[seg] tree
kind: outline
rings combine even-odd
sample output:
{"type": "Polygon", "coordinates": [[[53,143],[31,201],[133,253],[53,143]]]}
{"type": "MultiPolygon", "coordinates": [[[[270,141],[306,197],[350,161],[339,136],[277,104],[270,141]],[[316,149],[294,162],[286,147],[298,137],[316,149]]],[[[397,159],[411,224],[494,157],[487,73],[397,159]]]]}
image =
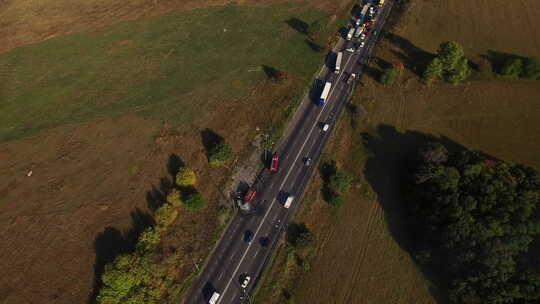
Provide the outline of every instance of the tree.
{"type": "Polygon", "coordinates": [[[454,84],[464,81],[469,78],[470,74],[470,69],[468,65],[468,61],[465,57],[461,57],[458,61],[453,70],[449,71],[449,75],[448,77],[449,81],[453,83],[454,84]]]}
{"type": "Polygon", "coordinates": [[[515,78],[519,77],[523,72],[523,62],[521,59],[517,58],[509,58],[505,63],[501,71],[503,75],[515,78]]]}
{"type": "Polygon", "coordinates": [[[193,210],[199,209],[203,207],[205,203],[205,201],[202,195],[198,192],[194,192],[194,193],[189,194],[186,199],[185,202],[186,207],[190,209],[195,209],[193,210]]]}
{"type": "Polygon", "coordinates": [[[175,207],[178,207],[182,205],[181,193],[180,192],[178,189],[174,188],[175,189],[172,189],[170,193],[167,195],[166,200],[167,203],[175,207]]]}
{"type": "Polygon", "coordinates": [[[438,57],[443,65],[443,69],[447,71],[454,70],[462,57],[464,57],[464,52],[463,47],[456,42],[452,41],[448,41],[450,42],[445,42],[441,44],[438,50],[438,57]]]}
{"type": "Polygon", "coordinates": [[[439,78],[443,75],[444,69],[442,61],[438,58],[434,58],[427,67],[423,74],[423,77],[427,83],[429,83],[435,79],[439,78]]]}
{"type": "Polygon", "coordinates": [[[530,57],[526,59],[525,60],[523,70],[523,77],[534,80],[540,80],[540,59],[534,57],[530,57]]]}
{"type": "Polygon", "coordinates": [[[386,68],[383,72],[381,76],[380,81],[383,84],[391,84],[395,81],[397,73],[397,69],[392,66],[393,67],[386,68]]]}
{"type": "Polygon", "coordinates": [[[310,244],[314,240],[314,236],[304,223],[291,223],[287,230],[287,234],[286,239],[293,247],[304,248],[310,244]]]}
{"type": "Polygon", "coordinates": [[[186,186],[193,186],[197,183],[197,178],[195,173],[192,169],[185,167],[183,167],[179,169],[179,171],[176,176],[176,184],[181,187],[186,186]]]}
{"type": "Polygon", "coordinates": [[[222,165],[231,159],[233,155],[232,148],[227,144],[222,142],[215,145],[212,149],[209,154],[209,162],[210,164],[215,166],[222,165]]]}
{"type": "Polygon", "coordinates": [[[160,230],[153,227],[149,227],[141,233],[138,240],[136,244],[136,248],[139,252],[145,254],[143,253],[149,252],[155,249],[155,248],[160,241],[160,230]]]}
{"type": "Polygon", "coordinates": [[[176,219],[178,215],[178,210],[175,208],[170,204],[166,203],[167,204],[164,204],[156,210],[154,217],[157,224],[162,227],[166,227],[173,223],[176,219]]]}
{"type": "Polygon", "coordinates": [[[428,264],[432,261],[445,261],[444,265],[437,263],[437,267],[448,277],[450,301],[454,303],[472,304],[477,303],[535,303],[540,301],[540,291],[537,278],[540,278],[540,267],[526,256],[537,256],[534,251],[529,252],[529,247],[535,239],[540,238],[540,218],[537,211],[540,207],[540,174],[533,169],[494,159],[484,154],[465,150],[449,153],[445,147],[439,144],[432,144],[421,149],[407,187],[409,199],[417,226],[418,242],[414,247],[420,250],[413,254],[420,262],[428,264]],[[529,272],[523,275],[526,268],[529,272]]]}

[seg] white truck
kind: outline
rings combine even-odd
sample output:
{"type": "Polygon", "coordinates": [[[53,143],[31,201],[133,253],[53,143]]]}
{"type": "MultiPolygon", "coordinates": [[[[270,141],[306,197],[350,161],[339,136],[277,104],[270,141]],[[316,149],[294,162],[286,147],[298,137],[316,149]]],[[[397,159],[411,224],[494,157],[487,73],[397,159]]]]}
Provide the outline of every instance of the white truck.
{"type": "Polygon", "coordinates": [[[335,69],[335,73],[338,74],[340,73],[341,64],[342,60],[343,54],[342,52],[338,52],[336,60],[335,69]]]}
{"type": "Polygon", "coordinates": [[[291,205],[294,199],[294,196],[290,195],[289,195],[284,204],[284,208],[289,208],[291,205]]]}
{"type": "Polygon", "coordinates": [[[330,82],[326,82],[323,90],[319,99],[319,105],[324,105],[329,95],[331,87],[332,84],[330,82]]]}
{"type": "Polygon", "coordinates": [[[369,6],[370,8],[369,4],[365,4],[361,12],[359,20],[364,21],[364,19],[366,16],[368,12],[369,6]]]}
{"type": "Polygon", "coordinates": [[[221,295],[217,292],[214,292],[210,299],[208,303],[211,304],[216,304],[220,296],[221,295]]]}
{"type": "Polygon", "coordinates": [[[350,29],[349,30],[347,34],[347,40],[351,40],[353,37],[355,30],[355,28],[353,27],[350,29]]]}
{"type": "Polygon", "coordinates": [[[360,36],[363,32],[365,28],[365,26],[363,25],[359,27],[358,27],[355,32],[354,35],[355,38],[361,37],[360,36]]]}

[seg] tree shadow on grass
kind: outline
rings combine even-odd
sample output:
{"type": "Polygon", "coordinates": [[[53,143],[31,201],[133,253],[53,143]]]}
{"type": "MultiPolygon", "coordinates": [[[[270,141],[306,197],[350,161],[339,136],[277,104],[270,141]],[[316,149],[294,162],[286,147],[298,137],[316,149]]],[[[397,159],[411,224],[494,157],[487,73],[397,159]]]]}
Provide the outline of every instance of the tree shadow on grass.
{"type": "Polygon", "coordinates": [[[307,23],[298,18],[294,17],[285,21],[285,23],[289,25],[292,28],[302,34],[306,35],[308,34],[309,26],[307,23]]]}
{"type": "Polygon", "coordinates": [[[404,63],[405,67],[414,72],[418,75],[421,76],[426,67],[435,56],[436,55],[422,49],[418,47],[409,40],[399,35],[390,32],[386,34],[386,37],[390,43],[399,48],[402,51],[392,51],[394,55],[395,55],[404,63]]]}
{"type": "Polygon", "coordinates": [[[306,39],[305,42],[310,48],[313,51],[318,53],[323,51],[324,49],[324,47],[322,46],[310,39],[306,39]]]}
{"type": "Polygon", "coordinates": [[[485,54],[481,55],[481,57],[488,60],[491,64],[493,68],[493,71],[499,74],[502,74],[502,68],[503,68],[506,61],[512,59],[520,59],[524,60],[526,58],[525,57],[510,53],[501,52],[493,50],[488,50],[485,54]]]}
{"type": "Polygon", "coordinates": [[[219,135],[212,130],[208,128],[204,128],[200,133],[203,146],[207,157],[209,160],[210,154],[215,147],[224,142],[224,138],[219,135]]]}
{"type": "MultiPolygon", "coordinates": [[[[417,222],[407,201],[405,186],[412,168],[418,148],[430,142],[437,142],[445,145],[451,151],[456,151],[465,148],[445,137],[438,137],[414,131],[399,132],[394,126],[380,124],[374,132],[366,132],[361,134],[364,145],[369,154],[364,170],[365,177],[378,197],[378,201],[384,211],[387,224],[391,234],[400,247],[413,256],[416,249],[415,245],[422,236],[422,232],[418,230],[417,222]]],[[[447,297],[442,279],[435,268],[418,265],[428,280],[434,284],[430,288],[431,293],[438,303],[447,303],[447,297]]]]}

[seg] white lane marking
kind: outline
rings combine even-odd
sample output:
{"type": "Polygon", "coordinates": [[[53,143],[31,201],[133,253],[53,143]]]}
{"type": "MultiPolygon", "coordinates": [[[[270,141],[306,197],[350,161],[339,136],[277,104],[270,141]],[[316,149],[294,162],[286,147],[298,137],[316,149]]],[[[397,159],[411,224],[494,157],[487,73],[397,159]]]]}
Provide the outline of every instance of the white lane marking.
{"type": "MultiPolygon", "coordinates": [[[[317,125],[319,119],[322,114],[325,107],[329,103],[335,89],[339,85],[335,85],[331,90],[327,99],[329,101],[325,102],[316,119],[315,118],[315,123],[311,128],[297,155],[279,188],[282,189],[296,163],[312,133],[314,129],[317,125]]],[[[235,269],[231,278],[228,282],[222,293],[222,297],[216,302],[219,304],[224,297],[230,285],[247,254],[253,243],[250,243],[241,258],[236,268],[235,269]]],[[[254,234],[254,239],[256,239],[258,233],[265,221],[276,200],[275,197],[271,203],[263,218],[254,234]]],[[[345,68],[353,56],[349,56],[344,66],[345,68]]],[[[343,74],[340,74],[336,82],[338,84],[343,74]]]]}

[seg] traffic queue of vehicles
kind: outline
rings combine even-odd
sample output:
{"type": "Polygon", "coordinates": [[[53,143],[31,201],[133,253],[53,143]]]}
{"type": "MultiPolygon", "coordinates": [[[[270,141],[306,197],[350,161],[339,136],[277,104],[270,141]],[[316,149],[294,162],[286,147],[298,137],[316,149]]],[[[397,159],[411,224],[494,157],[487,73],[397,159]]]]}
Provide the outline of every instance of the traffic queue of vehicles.
{"type": "MultiPolygon", "coordinates": [[[[384,6],[385,0],[374,0],[373,4],[369,3],[364,5],[358,17],[352,22],[353,26],[348,31],[346,35],[346,40],[349,41],[353,39],[353,37],[358,39],[357,49],[363,48],[370,28],[376,20],[377,9],[384,6]]],[[[322,92],[318,101],[318,105],[324,105],[329,96],[332,86],[332,82],[326,82],[322,92]]],[[[268,169],[271,172],[278,172],[280,157],[278,153],[274,153],[271,159],[268,169]]],[[[247,203],[253,202],[257,193],[256,189],[249,188],[242,199],[247,203]]],[[[338,75],[341,71],[343,58],[343,52],[338,52],[334,72],[338,75]]],[[[246,289],[250,283],[251,277],[247,274],[242,274],[239,279],[241,288],[246,289]]],[[[283,203],[283,207],[288,209],[292,204],[295,198],[292,194],[287,194],[283,203]]],[[[217,304],[221,295],[215,290],[207,303],[212,304],[217,304]]],[[[246,230],[243,238],[245,242],[250,243],[254,237],[253,232],[246,230]]],[[[351,84],[357,75],[351,72],[346,79],[347,84],[351,84]]],[[[321,123],[321,130],[325,133],[331,126],[327,123],[321,123]]],[[[303,163],[307,166],[311,165],[311,158],[305,157],[303,163]]],[[[351,53],[355,53],[355,48],[350,47],[345,50],[351,53]]]]}

